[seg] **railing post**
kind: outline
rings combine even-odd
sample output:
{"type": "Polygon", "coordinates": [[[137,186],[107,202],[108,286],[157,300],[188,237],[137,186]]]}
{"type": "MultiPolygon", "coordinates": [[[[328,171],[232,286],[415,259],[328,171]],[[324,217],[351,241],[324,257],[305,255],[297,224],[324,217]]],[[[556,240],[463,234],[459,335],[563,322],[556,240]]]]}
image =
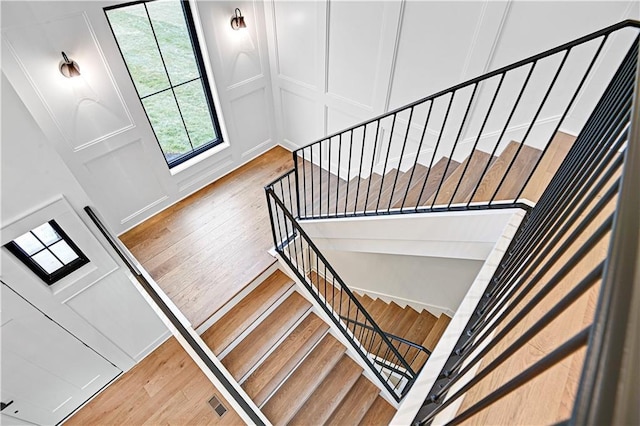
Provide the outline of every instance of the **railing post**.
{"type": "Polygon", "coordinates": [[[296,195],[296,206],[297,210],[295,215],[299,220],[300,216],[300,194],[299,183],[298,160],[297,151],[296,149],[292,154],[293,154],[294,168],[295,179],[296,195]]]}

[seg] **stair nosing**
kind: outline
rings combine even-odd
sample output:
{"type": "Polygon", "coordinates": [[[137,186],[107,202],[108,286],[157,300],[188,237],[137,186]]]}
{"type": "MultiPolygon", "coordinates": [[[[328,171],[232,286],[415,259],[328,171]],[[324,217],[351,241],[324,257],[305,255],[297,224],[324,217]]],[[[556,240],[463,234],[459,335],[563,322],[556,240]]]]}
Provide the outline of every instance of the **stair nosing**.
{"type": "MultiPolygon", "coordinates": [[[[297,291],[295,283],[291,283],[293,284],[263,312],[241,333],[232,341],[218,354],[216,355],[218,359],[222,360],[260,324],[276,309],[292,294],[297,291]]],[[[211,326],[214,327],[215,323],[211,326]]]]}
{"type": "Polygon", "coordinates": [[[311,305],[301,316],[294,324],[288,329],[286,331],[269,349],[256,363],[249,371],[236,381],[241,385],[246,381],[249,376],[259,368],[262,364],[279,346],[283,341],[287,339],[296,328],[301,323],[313,312],[313,306],[311,305]]]}
{"type": "Polygon", "coordinates": [[[281,381],[274,389],[264,400],[262,404],[258,407],[262,410],[262,409],[279,390],[286,382],[290,377],[297,369],[308,357],[326,336],[328,334],[330,334],[331,327],[329,327],[321,336],[317,341],[307,352],[304,357],[299,360],[291,370],[281,381]]]}

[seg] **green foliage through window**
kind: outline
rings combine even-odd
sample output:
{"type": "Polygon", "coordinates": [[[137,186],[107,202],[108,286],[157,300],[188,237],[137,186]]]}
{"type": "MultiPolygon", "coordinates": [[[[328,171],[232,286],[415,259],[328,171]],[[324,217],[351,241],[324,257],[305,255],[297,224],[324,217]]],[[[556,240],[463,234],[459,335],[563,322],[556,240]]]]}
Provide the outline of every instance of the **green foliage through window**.
{"type": "Polygon", "coordinates": [[[169,166],[174,166],[222,142],[221,136],[200,52],[194,48],[198,43],[188,3],[184,1],[170,0],[136,2],[105,8],[105,13],[145,111],[169,166]]]}

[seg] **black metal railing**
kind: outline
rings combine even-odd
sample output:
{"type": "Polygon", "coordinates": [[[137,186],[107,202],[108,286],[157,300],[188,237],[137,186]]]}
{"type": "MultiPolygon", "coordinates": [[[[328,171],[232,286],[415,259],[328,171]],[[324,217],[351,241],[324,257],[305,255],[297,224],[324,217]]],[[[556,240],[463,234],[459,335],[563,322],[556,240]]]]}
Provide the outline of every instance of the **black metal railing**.
{"type": "Polygon", "coordinates": [[[392,356],[396,374],[412,364],[411,357],[376,326],[300,226],[306,219],[512,207],[525,207],[528,183],[573,108],[586,107],[576,101],[590,96],[597,101],[561,165],[532,208],[527,202],[523,221],[477,307],[414,420],[415,425],[447,420],[454,425],[504,406],[514,422],[531,422],[529,407],[536,410],[535,423],[616,424],[633,417],[630,392],[622,393],[620,364],[638,370],[631,361],[639,358],[626,339],[637,333],[626,325],[634,321],[631,302],[640,298],[640,224],[640,126],[638,46],[639,21],[625,21],[451,88],[315,142],[294,152],[295,169],[266,187],[275,245],[279,253],[352,340],[370,366],[386,358],[363,342],[382,342],[392,356]],[[512,140],[517,140],[499,175],[488,175],[495,156],[512,140]],[[518,403],[532,396],[561,401],[565,410],[552,410],[533,399],[524,408],[518,403]],[[582,371],[580,382],[569,378],[559,389],[550,377],[563,368],[575,377],[582,371]],[[549,83],[530,100],[529,87],[541,87],[531,82],[546,75],[549,83]],[[453,420],[437,417],[465,397],[453,420]],[[345,294],[356,307],[354,315],[342,312],[345,294]],[[592,84],[609,65],[602,90],[592,84]],[[543,120],[553,104],[557,119],[543,120]],[[511,124],[525,120],[526,125],[514,130],[511,124]],[[529,144],[539,149],[537,155],[530,155],[529,144]],[[614,50],[622,51],[618,59],[611,59],[614,50]]]}
{"type": "Polygon", "coordinates": [[[458,210],[523,207],[532,195],[525,191],[535,170],[573,109],[587,86],[591,94],[600,91],[593,99],[597,100],[604,87],[596,87],[594,82],[615,71],[615,61],[601,61],[614,50],[625,52],[629,45],[614,36],[636,23],[625,21],[558,47],[480,76],[319,140],[293,152],[298,198],[296,209],[300,219],[458,210]],[[492,166],[497,160],[500,166],[498,175],[492,166]]]}
{"type": "MultiPolygon", "coordinates": [[[[557,365],[576,363],[573,374],[577,374],[582,367],[582,356],[590,341],[602,341],[597,327],[613,327],[603,319],[612,315],[605,299],[614,291],[630,294],[638,285],[629,269],[633,270],[638,254],[638,173],[632,165],[637,163],[640,150],[637,89],[638,43],[637,38],[563,163],[537,204],[527,216],[474,313],[414,421],[418,424],[430,424],[443,411],[464,396],[464,404],[453,419],[439,419],[453,425],[461,423],[485,410],[490,414],[492,409],[526,399],[525,395],[539,395],[573,404],[575,390],[555,389],[546,373],[563,374],[557,365]],[[599,312],[594,322],[594,311],[588,300],[596,300],[599,293],[599,312]],[[635,194],[624,198],[624,192],[635,194]]],[[[523,417],[511,417],[512,422],[556,423],[560,420],[584,424],[592,399],[580,397],[574,413],[540,409],[532,398],[528,403],[537,409],[535,420],[523,409],[511,410],[512,415],[519,410],[523,417]]],[[[611,412],[620,373],[605,379],[594,371],[584,370],[580,395],[595,395],[610,403],[601,405],[601,410],[611,412]],[[607,386],[612,393],[603,398],[600,392],[607,386]],[[596,377],[602,382],[599,389],[594,389],[596,377]]],[[[623,342],[618,341],[619,346],[612,349],[589,345],[589,353],[595,359],[602,350],[620,361],[623,351],[623,342]]],[[[594,424],[614,424],[612,414],[608,417],[593,415],[594,424]]],[[[630,306],[628,302],[623,308],[623,317],[628,318],[630,306]]],[[[615,325],[624,329],[626,321],[619,321],[615,325]]],[[[600,361],[600,368],[612,370],[600,361]]]]}
{"type": "Polygon", "coordinates": [[[411,387],[420,369],[430,354],[426,349],[402,339],[395,339],[383,331],[375,322],[304,231],[293,214],[296,197],[294,182],[291,171],[265,187],[275,246],[278,253],[351,343],[353,347],[393,396],[399,401],[411,387]]]}
{"type": "MultiPolygon", "coordinates": [[[[426,360],[431,353],[429,349],[401,337],[382,331],[397,350],[410,365],[423,365],[426,360]]],[[[373,360],[377,364],[398,374],[408,379],[412,377],[403,369],[391,363],[389,360],[391,354],[389,346],[383,353],[377,355],[373,360]]],[[[353,324],[366,330],[375,331],[373,327],[342,315],[339,318],[348,324],[353,324]]]]}

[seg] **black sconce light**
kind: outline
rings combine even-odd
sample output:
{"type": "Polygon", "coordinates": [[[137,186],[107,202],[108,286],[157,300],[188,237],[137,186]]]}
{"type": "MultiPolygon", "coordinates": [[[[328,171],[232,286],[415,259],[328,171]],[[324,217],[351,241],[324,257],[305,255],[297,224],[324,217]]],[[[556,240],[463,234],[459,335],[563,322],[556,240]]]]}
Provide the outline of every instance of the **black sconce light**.
{"type": "Polygon", "coordinates": [[[61,74],[68,78],[76,77],[81,75],[79,65],[74,61],[68,58],[65,52],[61,52],[63,59],[60,64],[59,67],[61,74]]]}
{"type": "Polygon", "coordinates": [[[244,19],[239,8],[237,8],[236,7],[234,16],[232,16],[231,21],[231,26],[233,30],[238,30],[244,28],[246,28],[246,24],[244,19]]]}

